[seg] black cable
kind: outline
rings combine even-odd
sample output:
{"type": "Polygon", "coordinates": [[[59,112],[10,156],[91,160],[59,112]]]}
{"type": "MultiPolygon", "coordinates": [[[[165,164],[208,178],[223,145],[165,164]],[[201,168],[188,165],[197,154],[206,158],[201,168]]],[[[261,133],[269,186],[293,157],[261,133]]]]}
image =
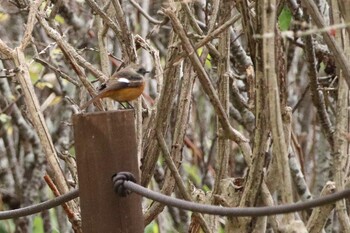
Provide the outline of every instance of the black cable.
{"type": "Polygon", "coordinates": [[[140,195],[169,206],[171,206],[195,212],[200,212],[200,213],[216,215],[227,216],[241,217],[246,216],[256,217],[261,216],[265,216],[295,212],[312,208],[317,207],[323,205],[330,204],[343,198],[350,197],[350,189],[348,189],[338,192],[322,197],[317,198],[309,201],[298,203],[275,206],[261,207],[243,207],[245,208],[233,207],[233,208],[210,205],[201,204],[187,201],[170,197],[153,191],[143,187],[142,186],[131,181],[125,180],[122,185],[126,188],[140,195]]]}
{"type": "Polygon", "coordinates": [[[0,220],[2,220],[21,217],[30,215],[41,212],[41,211],[49,209],[63,204],[64,203],[76,198],[79,196],[79,191],[78,189],[74,189],[74,190],[50,200],[37,204],[25,207],[19,209],[4,211],[0,211],[0,220]]]}
{"type": "MultiPolygon", "coordinates": [[[[180,208],[186,210],[208,214],[226,216],[233,216],[238,217],[249,216],[254,217],[290,213],[308,209],[332,203],[339,200],[350,196],[350,189],[343,190],[326,196],[317,198],[309,201],[299,203],[275,206],[263,207],[251,207],[233,208],[209,205],[201,204],[187,201],[170,197],[153,191],[136,184],[134,179],[131,173],[123,172],[117,175],[118,177],[113,177],[114,187],[116,192],[123,196],[128,194],[128,191],[132,191],[142,196],[169,206],[180,208]],[[123,181],[120,181],[120,177],[122,177],[123,181]]],[[[21,217],[37,213],[47,209],[53,208],[78,197],[79,193],[79,189],[74,189],[74,190],[53,199],[34,205],[18,209],[6,211],[0,211],[0,220],[2,220],[21,217]]]]}

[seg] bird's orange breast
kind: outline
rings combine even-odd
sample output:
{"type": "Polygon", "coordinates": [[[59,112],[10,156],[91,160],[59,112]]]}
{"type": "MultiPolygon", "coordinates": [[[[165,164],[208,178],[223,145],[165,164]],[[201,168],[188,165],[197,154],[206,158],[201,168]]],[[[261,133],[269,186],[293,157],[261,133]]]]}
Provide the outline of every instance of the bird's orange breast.
{"type": "Polygon", "coordinates": [[[137,98],[143,93],[144,87],[145,86],[144,84],[137,87],[129,87],[116,90],[111,90],[106,92],[104,96],[104,97],[108,97],[111,98],[116,101],[120,102],[124,102],[131,101],[137,98]]]}

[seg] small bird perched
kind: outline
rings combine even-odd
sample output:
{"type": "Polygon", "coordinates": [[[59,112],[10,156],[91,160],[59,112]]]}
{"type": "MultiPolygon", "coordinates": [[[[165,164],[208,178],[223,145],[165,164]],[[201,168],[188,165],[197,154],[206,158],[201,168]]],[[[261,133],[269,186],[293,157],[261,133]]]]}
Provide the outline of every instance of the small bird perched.
{"type": "Polygon", "coordinates": [[[133,100],[137,98],[141,95],[143,91],[145,86],[145,82],[144,75],[150,72],[140,65],[133,63],[119,71],[113,74],[109,80],[104,84],[100,87],[99,92],[97,95],[83,105],[80,109],[85,109],[92,103],[99,99],[108,97],[116,101],[121,102],[127,102],[133,100]]]}

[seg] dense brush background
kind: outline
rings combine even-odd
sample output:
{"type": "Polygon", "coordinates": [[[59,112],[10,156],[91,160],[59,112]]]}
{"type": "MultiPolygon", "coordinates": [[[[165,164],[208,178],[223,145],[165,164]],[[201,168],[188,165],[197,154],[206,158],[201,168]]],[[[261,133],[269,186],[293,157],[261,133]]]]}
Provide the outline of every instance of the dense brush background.
{"type": "MultiPolygon", "coordinates": [[[[0,66],[2,70],[0,81],[0,198],[0,210],[10,210],[44,201],[55,197],[43,178],[46,173],[52,177],[57,173],[57,160],[66,179],[53,182],[61,193],[78,185],[71,118],[109,76],[121,67],[131,62],[141,63],[148,71],[146,89],[142,97],[132,103],[135,109],[135,118],[142,185],[165,194],[203,203],[235,207],[275,205],[304,201],[343,189],[348,183],[349,164],[348,157],[350,136],[348,132],[348,84],[350,75],[340,63],[348,64],[349,50],[349,10],[346,1],[307,0],[302,6],[295,0],[278,1],[190,0],[176,1],[138,0],[43,0],[1,0],[0,5],[0,66]],[[169,168],[170,163],[174,164],[182,179],[175,179],[169,168]],[[342,56],[330,46],[328,36],[340,49],[342,56]],[[16,48],[23,54],[25,60],[21,60],[19,55],[10,51],[16,48]],[[320,16],[323,21],[322,33],[318,20],[320,16]],[[36,118],[39,110],[44,118],[36,118]],[[19,72],[10,72],[20,65],[19,72]],[[30,98],[31,90],[36,94],[30,98]]],[[[195,214],[143,200],[146,232],[350,232],[347,202],[343,201],[317,209],[285,215],[254,218],[229,218],[195,214]]],[[[60,207],[31,216],[16,219],[0,221],[0,232],[74,232],[65,211],[60,207]]],[[[75,232],[79,232],[79,207],[77,202],[71,202],[70,207],[78,220],[75,232]]],[[[119,109],[120,105],[110,100],[103,100],[105,110],[119,109]]],[[[88,108],[88,112],[99,111],[94,105],[88,108]]]]}

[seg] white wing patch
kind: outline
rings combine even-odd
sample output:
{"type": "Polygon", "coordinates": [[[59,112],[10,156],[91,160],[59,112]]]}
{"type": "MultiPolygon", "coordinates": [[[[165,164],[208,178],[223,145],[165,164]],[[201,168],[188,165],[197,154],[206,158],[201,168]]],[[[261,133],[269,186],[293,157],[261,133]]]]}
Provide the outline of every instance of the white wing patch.
{"type": "Polygon", "coordinates": [[[130,83],[130,81],[128,79],[124,78],[120,78],[119,77],[118,82],[125,83],[130,83]]]}

